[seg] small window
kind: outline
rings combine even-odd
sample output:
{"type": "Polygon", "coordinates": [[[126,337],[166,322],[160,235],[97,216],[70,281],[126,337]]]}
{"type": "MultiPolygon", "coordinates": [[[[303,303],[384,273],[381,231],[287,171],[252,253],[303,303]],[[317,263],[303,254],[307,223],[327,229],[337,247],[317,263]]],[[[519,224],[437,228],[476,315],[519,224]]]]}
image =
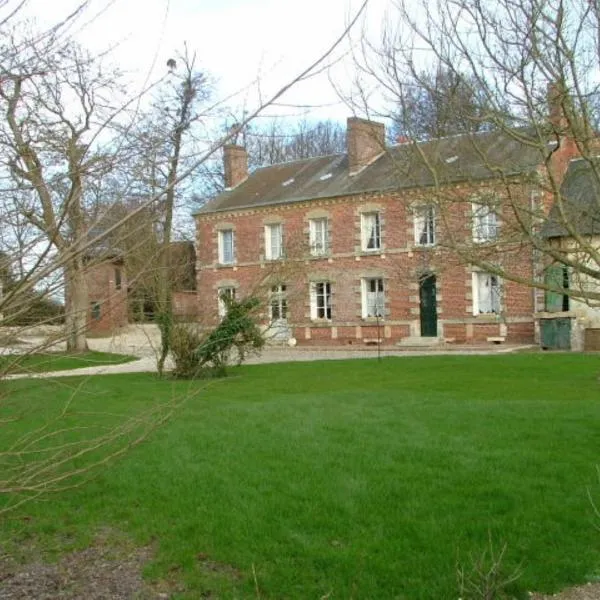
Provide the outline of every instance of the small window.
{"type": "Polygon", "coordinates": [[[285,284],[271,287],[270,300],[270,316],[271,322],[279,321],[287,319],[287,297],[286,299],[287,288],[285,284]]]}
{"type": "Polygon", "coordinates": [[[311,284],[310,293],[311,315],[311,319],[326,319],[330,320],[332,316],[331,301],[331,286],[330,282],[317,282],[311,284]]]}
{"type": "Polygon", "coordinates": [[[219,231],[218,238],[218,243],[219,263],[224,264],[231,264],[235,262],[235,232],[231,229],[219,231]]]}
{"type": "Polygon", "coordinates": [[[431,205],[419,207],[415,210],[414,222],[415,238],[415,244],[422,246],[433,246],[435,243],[435,207],[431,205]]]}
{"type": "Polygon", "coordinates": [[[94,301],[90,303],[91,309],[91,316],[92,320],[96,321],[100,320],[101,316],[101,306],[100,302],[96,301],[94,301]]]}
{"type": "Polygon", "coordinates": [[[498,232],[498,221],[496,212],[493,208],[486,204],[481,204],[473,203],[473,240],[476,242],[488,242],[493,241],[497,238],[498,232]]]}
{"type": "Polygon", "coordinates": [[[362,314],[363,318],[383,318],[385,306],[384,287],[383,279],[379,278],[362,279],[362,314]]]}
{"type": "Polygon", "coordinates": [[[363,251],[373,251],[381,249],[381,221],[379,212],[372,212],[370,213],[363,213],[361,216],[361,246],[363,251]]]}
{"type": "Polygon", "coordinates": [[[122,286],[121,270],[118,268],[116,268],[114,273],[115,281],[115,286],[116,290],[121,290],[122,286]]]}
{"type": "Polygon", "coordinates": [[[329,251],[329,239],[328,218],[319,218],[309,220],[309,235],[310,253],[314,256],[321,256],[327,254],[329,251]]]}
{"type": "Polygon", "coordinates": [[[501,310],[501,285],[500,278],[495,275],[483,272],[473,272],[473,287],[472,291],[473,299],[473,311],[474,315],[485,314],[500,314],[501,310]]]}
{"type": "Polygon", "coordinates": [[[271,224],[265,226],[265,256],[267,260],[277,260],[283,258],[283,228],[282,224],[271,224]]]}
{"type": "Polygon", "coordinates": [[[236,296],[236,289],[233,287],[223,287],[218,289],[218,315],[222,318],[226,316],[228,308],[227,307],[227,300],[235,300],[236,296]]]}

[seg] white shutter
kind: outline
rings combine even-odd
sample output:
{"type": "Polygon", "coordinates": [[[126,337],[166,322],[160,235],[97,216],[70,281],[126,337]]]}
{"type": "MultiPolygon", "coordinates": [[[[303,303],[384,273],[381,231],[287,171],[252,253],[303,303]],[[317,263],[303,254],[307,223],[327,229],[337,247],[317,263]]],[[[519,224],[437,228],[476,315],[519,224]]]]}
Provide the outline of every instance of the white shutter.
{"type": "Polygon", "coordinates": [[[491,284],[490,275],[483,273],[479,273],[479,311],[482,313],[490,313],[492,306],[491,284]]]}
{"type": "Polygon", "coordinates": [[[364,214],[361,217],[361,246],[363,250],[368,249],[368,243],[370,232],[370,218],[369,220],[370,215],[364,214]]]}

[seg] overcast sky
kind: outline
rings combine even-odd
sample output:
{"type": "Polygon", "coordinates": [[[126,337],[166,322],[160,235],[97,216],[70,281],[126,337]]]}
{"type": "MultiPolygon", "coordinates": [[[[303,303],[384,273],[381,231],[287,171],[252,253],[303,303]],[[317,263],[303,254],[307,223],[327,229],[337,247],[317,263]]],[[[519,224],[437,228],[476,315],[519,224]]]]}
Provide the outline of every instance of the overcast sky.
{"type": "MultiPolygon", "coordinates": [[[[344,29],[361,4],[360,0],[213,0],[93,0],[91,7],[76,27],[76,35],[83,45],[94,51],[101,51],[116,44],[112,59],[123,69],[136,72],[137,81],[141,84],[145,76],[156,77],[166,71],[166,63],[186,41],[189,48],[197,53],[199,64],[216,78],[220,95],[224,97],[244,89],[238,97],[238,104],[246,103],[250,109],[256,102],[256,86],[247,87],[260,76],[261,92],[266,96],[290,80],[326,50],[344,29]]],[[[342,121],[349,113],[329,83],[330,70],[296,88],[283,99],[282,103],[312,106],[311,116],[336,118],[342,121]]],[[[44,24],[51,23],[68,14],[80,0],[30,0],[27,11],[44,24]]],[[[336,65],[332,75],[338,84],[348,85],[352,70],[347,60],[336,65]]],[[[381,20],[386,0],[370,0],[368,20],[371,26],[381,20]]],[[[303,115],[302,108],[280,107],[274,110],[285,115],[303,115]]]]}

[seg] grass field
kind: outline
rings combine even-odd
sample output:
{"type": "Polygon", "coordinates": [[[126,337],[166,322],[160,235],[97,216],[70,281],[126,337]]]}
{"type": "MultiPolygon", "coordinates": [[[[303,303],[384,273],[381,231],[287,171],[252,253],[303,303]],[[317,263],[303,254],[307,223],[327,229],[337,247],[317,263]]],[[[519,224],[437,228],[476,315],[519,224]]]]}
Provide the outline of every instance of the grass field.
{"type": "Polygon", "coordinates": [[[17,373],[34,373],[60,371],[88,367],[127,363],[137,359],[133,356],[111,353],[91,351],[79,354],[74,354],[59,352],[36,353],[22,356],[14,355],[0,356],[0,372],[17,373]]]}
{"type": "MultiPolygon", "coordinates": [[[[189,591],[176,597],[300,599],[458,599],[457,564],[467,568],[492,544],[497,552],[506,543],[503,571],[523,571],[512,591],[524,597],[527,590],[550,591],[600,577],[600,526],[589,497],[600,499],[600,484],[595,466],[600,462],[600,361],[598,356],[525,354],[509,356],[397,358],[252,366],[234,369],[230,378],[210,384],[162,381],[146,374],[95,377],[87,380],[74,401],[73,410],[133,414],[145,407],[172,397],[190,396],[169,423],[84,487],[35,502],[13,512],[0,525],[0,534],[9,548],[35,543],[53,551],[86,545],[101,528],[112,527],[141,545],[152,544],[156,553],[145,574],[150,579],[182,582],[189,591]]],[[[11,402],[0,415],[4,420],[22,404],[31,408],[26,418],[5,426],[6,440],[59,410],[73,389],[62,382],[50,395],[45,381],[11,381],[11,402]]]]}

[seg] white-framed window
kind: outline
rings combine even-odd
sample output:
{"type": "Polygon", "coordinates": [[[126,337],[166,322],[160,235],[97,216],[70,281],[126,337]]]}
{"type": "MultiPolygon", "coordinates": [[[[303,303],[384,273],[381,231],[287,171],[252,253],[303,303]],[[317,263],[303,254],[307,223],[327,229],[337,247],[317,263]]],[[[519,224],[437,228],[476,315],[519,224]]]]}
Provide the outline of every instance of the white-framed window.
{"type": "Polygon", "coordinates": [[[310,285],[310,297],[311,319],[331,319],[332,315],[331,300],[331,282],[312,282],[310,285]]]}
{"type": "Polygon", "coordinates": [[[381,249],[381,221],[379,212],[361,213],[361,247],[363,251],[373,251],[381,249]]]}
{"type": "Polygon", "coordinates": [[[473,315],[486,314],[499,314],[501,311],[501,303],[502,287],[500,278],[496,275],[491,274],[484,272],[473,272],[472,286],[473,310],[473,315]]]}
{"type": "Polygon", "coordinates": [[[329,236],[328,219],[326,218],[309,219],[309,242],[311,255],[315,256],[319,256],[327,254],[329,250],[329,236]]]}
{"type": "Polygon", "coordinates": [[[271,286],[270,297],[270,318],[271,322],[283,320],[287,319],[287,287],[284,283],[276,286],[271,286]]]}
{"type": "Polygon", "coordinates": [[[435,243],[435,207],[432,205],[424,205],[416,208],[414,214],[414,226],[415,244],[422,246],[433,246],[435,243]]]}
{"type": "Polygon", "coordinates": [[[265,226],[265,256],[267,260],[277,260],[283,257],[283,226],[280,222],[275,224],[269,224],[265,226]]]}
{"type": "Polygon", "coordinates": [[[227,298],[231,300],[235,300],[236,296],[236,288],[231,286],[218,288],[218,314],[220,318],[226,317],[227,311],[227,306],[224,298],[227,298]]]}
{"type": "Polygon", "coordinates": [[[235,262],[235,233],[233,229],[223,229],[218,232],[218,246],[219,264],[231,264],[235,262]]]}
{"type": "Polygon", "coordinates": [[[486,204],[472,203],[473,225],[473,240],[476,242],[489,242],[495,240],[498,234],[498,220],[496,211],[490,206],[486,204]]]}
{"type": "Polygon", "coordinates": [[[362,280],[362,314],[363,318],[372,318],[376,317],[383,318],[385,307],[384,282],[382,278],[366,278],[362,280]]]}

